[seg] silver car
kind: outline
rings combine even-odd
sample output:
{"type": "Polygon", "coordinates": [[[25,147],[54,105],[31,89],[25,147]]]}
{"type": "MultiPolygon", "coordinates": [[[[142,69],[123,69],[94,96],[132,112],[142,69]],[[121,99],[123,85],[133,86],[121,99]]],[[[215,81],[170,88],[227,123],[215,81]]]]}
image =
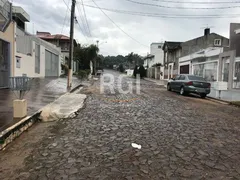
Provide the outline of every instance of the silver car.
{"type": "Polygon", "coordinates": [[[181,74],[181,75],[176,76],[176,78],[173,78],[168,81],[167,88],[168,91],[175,91],[180,92],[181,95],[186,95],[189,93],[199,94],[202,98],[205,98],[207,94],[211,93],[210,92],[211,86],[212,85],[203,78],[198,76],[181,74]]]}

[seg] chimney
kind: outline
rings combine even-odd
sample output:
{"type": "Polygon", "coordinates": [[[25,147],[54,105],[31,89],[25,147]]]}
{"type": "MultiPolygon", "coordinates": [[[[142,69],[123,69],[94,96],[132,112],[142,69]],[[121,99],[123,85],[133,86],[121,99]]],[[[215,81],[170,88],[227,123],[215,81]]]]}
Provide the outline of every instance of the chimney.
{"type": "Polygon", "coordinates": [[[206,36],[210,34],[210,28],[205,28],[204,31],[204,36],[206,36]]]}

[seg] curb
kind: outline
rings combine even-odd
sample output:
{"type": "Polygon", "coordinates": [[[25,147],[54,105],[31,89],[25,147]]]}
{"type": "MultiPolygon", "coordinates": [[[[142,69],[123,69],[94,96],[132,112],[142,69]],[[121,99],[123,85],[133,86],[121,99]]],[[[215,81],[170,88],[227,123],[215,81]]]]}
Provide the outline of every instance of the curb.
{"type": "Polygon", "coordinates": [[[0,150],[2,150],[10,143],[16,138],[18,137],[25,131],[39,120],[38,118],[41,112],[42,111],[39,111],[35,113],[31,116],[28,116],[23,119],[0,133],[0,150]]]}
{"type": "MultiPolygon", "coordinates": [[[[40,108],[37,112],[30,116],[27,116],[18,122],[11,126],[1,132],[0,133],[0,151],[2,150],[10,143],[15,139],[18,137],[25,131],[37,122],[39,121],[39,117],[41,113],[41,109],[43,108],[40,108]]],[[[78,89],[84,85],[80,84],[79,84],[71,90],[70,93],[72,93],[76,91],[78,89]]],[[[62,95],[64,95],[68,93],[70,92],[67,92],[66,93],[62,95]]],[[[49,104],[51,104],[50,102],[49,104]]]]}
{"type": "Polygon", "coordinates": [[[207,96],[206,99],[211,101],[223,104],[228,105],[230,105],[230,102],[219,99],[207,96]]]}
{"type": "Polygon", "coordinates": [[[72,89],[71,88],[70,93],[72,93],[84,85],[80,84],[78,85],[72,89]]]}

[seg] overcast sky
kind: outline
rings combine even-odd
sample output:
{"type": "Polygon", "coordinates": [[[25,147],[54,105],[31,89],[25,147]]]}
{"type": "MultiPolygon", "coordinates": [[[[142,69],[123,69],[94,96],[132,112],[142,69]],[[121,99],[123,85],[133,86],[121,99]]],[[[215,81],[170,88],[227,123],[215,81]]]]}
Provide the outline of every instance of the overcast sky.
{"type": "MultiPolygon", "coordinates": [[[[150,50],[150,45],[152,42],[173,41],[186,41],[203,35],[203,30],[207,25],[211,27],[211,31],[229,38],[229,26],[231,22],[235,22],[240,23],[240,18],[231,18],[201,19],[187,19],[152,17],[147,17],[123,14],[112,12],[104,11],[115,23],[129,35],[128,36],[120,30],[98,9],[91,8],[85,6],[85,9],[91,35],[88,33],[88,29],[85,22],[83,24],[84,16],[80,16],[79,10],[83,13],[81,2],[81,0],[77,0],[76,15],[79,24],[75,24],[75,33],[74,37],[79,43],[84,44],[96,43],[96,40],[99,40],[100,53],[104,55],[115,55],[120,54],[125,55],[130,52],[134,52],[145,56],[150,50]],[[133,40],[129,36],[130,36],[139,42],[139,43],[133,40]],[[80,26],[83,31],[80,30],[80,26]]],[[[64,34],[69,36],[70,12],[65,4],[63,0],[12,0],[14,5],[22,6],[26,12],[30,15],[31,22],[27,24],[27,28],[30,33],[38,31],[46,31],[55,34],[64,34]],[[67,13],[66,20],[64,26],[64,20],[67,13]]],[[[197,9],[184,9],[162,8],[137,4],[124,0],[95,0],[95,1],[99,7],[104,8],[151,13],[201,15],[215,14],[219,15],[234,14],[240,14],[240,8],[220,9],[207,9],[203,10],[197,9]]],[[[215,7],[240,6],[240,4],[204,4],[200,5],[188,4],[165,3],[155,0],[133,0],[139,2],[155,4],[173,7],[206,7],[210,8],[215,7]]],[[[83,0],[84,4],[95,6],[92,0],[83,0]]],[[[220,0],[197,0],[196,1],[212,2],[220,0]]],[[[64,0],[71,7],[71,0],[64,0]]],[[[186,2],[195,1],[193,0],[184,0],[186,2]]],[[[183,1],[183,0],[171,0],[174,1],[183,1]]],[[[224,0],[229,2],[232,0],[224,0]]]]}

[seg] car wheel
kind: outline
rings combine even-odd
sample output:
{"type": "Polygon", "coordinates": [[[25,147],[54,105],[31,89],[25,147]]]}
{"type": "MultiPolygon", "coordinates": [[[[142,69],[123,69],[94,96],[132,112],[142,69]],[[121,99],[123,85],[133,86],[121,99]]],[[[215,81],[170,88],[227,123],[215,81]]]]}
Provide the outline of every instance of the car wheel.
{"type": "Polygon", "coordinates": [[[185,95],[186,94],[183,86],[182,86],[180,90],[180,94],[183,95],[185,95]]]}
{"type": "Polygon", "coordinates": [[[202,98],[205,98],[206,96],[206,94],[200,94],[201,99],[202,98]]]}
{"type": "Polygon", "coordinates": [[[167,90],[170,91],[171,91],[171,87],[170,84],[167,84],[167,90]]]}

